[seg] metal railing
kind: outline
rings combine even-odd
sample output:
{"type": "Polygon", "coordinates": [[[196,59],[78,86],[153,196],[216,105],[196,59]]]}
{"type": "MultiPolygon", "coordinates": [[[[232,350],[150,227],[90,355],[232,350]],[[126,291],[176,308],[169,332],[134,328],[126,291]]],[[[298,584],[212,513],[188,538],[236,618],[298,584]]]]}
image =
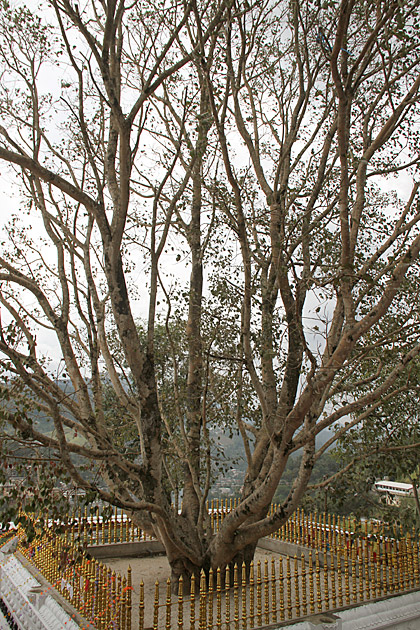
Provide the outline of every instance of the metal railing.
{"type": "MultiPolygon", "coordinates": [[[[169,577],[163,585],[156,580],[152,610],[147,610],[144,581],[136,586],[138,614],[133,615],[133,589],[131,568],[127,567],[127,575],[123,577],[88,554],[89,546],[142,541],[148,538],[127,516],[117,509],[109,519],[102,518],[98,510],[72,515],[62,535],[56,535],[53,522],[47,533],[30,544],[21,544],[21,550],[55,588],[96,628],[130,630],[133,624],[132,617],[136,616],[136,628],[143,630],[146,626],[158,630],[176,628],[180,630],[244,630],[356,604],[419,588],[419,546],[417,538],[409,533],[403,537],[397,528],[393,537],[388,537],[378,524],[360,523],[324,515],[307,515],[298,510],[284,527],[272,535],[273,539],[297,545],[295,555],[274,554],[270,561],[252,563],[248,572],[245,565],[201,574],[199,579],[192,577],[190,592],[186,594],[182,578],[174,585],[169,577]]],[[[218,529],[227,512],[235,506],[227,502],[214,502],[208,506],[214,532],[218,529]]]]}

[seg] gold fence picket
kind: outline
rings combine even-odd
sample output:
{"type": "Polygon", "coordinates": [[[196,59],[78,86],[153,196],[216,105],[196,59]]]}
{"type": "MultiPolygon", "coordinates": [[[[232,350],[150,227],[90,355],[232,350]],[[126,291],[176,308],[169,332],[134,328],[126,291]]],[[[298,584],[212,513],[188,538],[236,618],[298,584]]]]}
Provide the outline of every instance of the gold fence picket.
{"type": "Polygon", "coordinates": [[[298,571],[298,560],[296,554],[294,557],[294,587],[295,603],[295,607],[296,617],[300,617],[300,608],[301,610],[300,601],[300,581],[298,571]]]}
{"type": "MultiPolygon", "coordinates": [[[[272,557],[271,562],[271,619],[272,623],[277,623],[277,584],[275,564],[275,559],[276,558],[272,557]]],[[[246,594],[246,589],[245,592],[246,594]]]]}
{"type": "MultiPolygon", "coordinates": [[[[247,586],[246,565],[243,561],[242,568],[241,582],[242,616],[242,629],[247,630],[247,619],[248,615],[247,600],[247,586]]],[[[212,627],[209,621],[209,627],[212,627]]]]}
{"type": "Polygon", "coordinates": [[[279,575],[278,579],[279,585],[278,592],[279,590],[279,603],[278,610],[280,617],[280,621],[284,620],[284,613],[285,609],[284,604],[284,592],[283,569],[283,563],[282,558],[279,558],[279,571],[278,575],[279,575]]]}
{"type": "Polygon", "coordinates": [[[165,630],[171,630],[171,617],[172,609],[171,586],[171,580],[168,576],[167,580],[166,597],[166,611],[165,626],[165,630]]]}
{"type": "MultiPolygon", "coordinates": [[[[183,578],[181,575],[179,579],[178,590],[178,617],[177,622],[178,630],[183,630],[183,578]]],[[[143,630],[143,627],[139,628],[139,630],[143,630]]]]}

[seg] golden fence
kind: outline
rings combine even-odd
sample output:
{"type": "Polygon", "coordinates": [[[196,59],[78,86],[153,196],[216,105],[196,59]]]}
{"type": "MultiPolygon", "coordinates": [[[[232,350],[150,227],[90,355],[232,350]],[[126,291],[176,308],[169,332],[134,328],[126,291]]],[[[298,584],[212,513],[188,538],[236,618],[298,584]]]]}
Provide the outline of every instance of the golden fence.
{"type": "MultiPolygon", "coordinates": [[[[289,520],[277,531],[269,536],[270,538],[308,547],[321,551],[325,550],[336,553],[345,539],[348,548],[354,540],[372,539],[399,538],[403,536],[402,526],[393,526],[392,531],[382,523],[374,521],[359,521],[353,518],[314,513],[306,514],[298,508],[289,520]]],[[[79,510],[70,516],[68,522],[64,524],[67,530],[71,531],[73,540],[82,540],[87,546],[102,544],[112,544],[122,542],[135,542],[153,539],[136,525],[122,510],[114,508],[112,515],[106,518],[102,517],[99,506],[91,509],[79,510]]],[[[237,499],[227,499],[223,500],[213,500],[207,504],[212,530],[217,532],[227,514],[236,507],[237,499]]],[[[276,509],[278,504],[272,504],[271,509],[273,513],[276,509]]],[[[415,538],[415,530],[410,534],[415,538]]]]}
{"type": "MultiPolygon", "coordinates": [[[[299,557],[280,557],[251,564],[250,574],[247,578],[245,565],[234,568],[232,576],[227,568],[225,585],[219,568],[215,573],[211,571],[207,581],[203,572],[199,584],[192,581],[190,597],[184,597],[181,578],[178,587],[178,596],[176,600],[171,595],[171,582],[169,578],[163,586],[156,582],[152,624],[153,630],[177,628],[194,630],[235,630],[261,627],[364,602],[416,588],[420,586],[418,547],[408,538],[394,543],[387,555],[385,546],[379,549],[375,560],[360,550],[357,556],[355,546],[350,554],[345,546],[342,561],[340,555],[328,561],[327,554],[310,551],[308,562],[303,554],[299,557]]],[[[145,617],[143,593],[144,585],[140,583],[139,630],[145,629],[145,617]]]]}
{"type": "Polygon", "coordinates": [[[55,589],[73,605],[89,623],[86,627],[94,627],[100,630],[111,629],[131,630],[132,587],[131,580],[131,567],[127,568],[127,576],[122,577],[113,571],[104,564],[89,556],[84,549],[73,544],[60,537],[48,534],[28,544],[19,545],[19,549],[32,564],[39,570],[49,583],[55,589]]]}
{"type": "MultiPolygon", "coordinates": [[[[115,510],[111,518],[103,519],[97,509],[73,515],[64,529],[64,535],[56,537],[54,523],[45,535],[19,548],[45,577],[88,621],[88,626],[106,630],[134,630],[146,628],[188,630],[246,630],[375,599],[419,587],[419,546],[417,538],[409,533],[403,537],[397,529],[393,537],[386,537],[378,524],[361,523],[323,515],[306,515],[300,510],[271,538],[298,545],[295,556],[275,554],[268,560],[252,563],[248,578],[245,566],[227,569],[225,575],[218,570],[191,582],[191,592],[187,597],[182,580],[174,586],[169,579],[164,583],[155,582],[153,603],[146,603],[144,582],[133,586],[131,568],[123,577],[86,553],[89,546],[146,540],[145,534],[121,511],[115,510]]],[[[218,529],[223,519],[234,504],[214,501],[208,508],[214,529],[218,529]]]]}

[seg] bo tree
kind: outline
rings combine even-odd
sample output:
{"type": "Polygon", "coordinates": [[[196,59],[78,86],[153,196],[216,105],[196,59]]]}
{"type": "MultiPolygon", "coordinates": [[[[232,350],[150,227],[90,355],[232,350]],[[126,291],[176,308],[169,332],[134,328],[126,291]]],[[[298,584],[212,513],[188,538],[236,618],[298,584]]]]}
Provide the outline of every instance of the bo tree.
{"type": "Polygon", "coordinates": [[[252,558],[257,540],[281,526],[302,500],[317,458],[316,435],[354,413],[368,413],[383,396],[390,396],[420,351],[415,318],[410,309],[392,326],[395,300],[413,301],[410,277],[415,276],[420,248],[417,169],[420,68],[418,33],[419,3],[364,0],[335,3],[263,0],[251,4],[227,0],[208,2],[89,1],[80,6],[68,0],[48,0],[41,20],[24,7],[13,8],[3,0],[1,19],[0,157],[19,190],[20,208],[6,226],[0,261],[0,300],[3,308],[0,344],[5,399],[13,397],[13,407],[3,408],[10,436],[55,457],[77,485],[128,511],[136,522],[162,540],[175,577],[252,558]],[[247,466],[239,505],[228,515],[217,533],[212,533],[205,505],[211,479],[214,429],[221,422],[236,428],[242,436],[247,466]],[[268,509],[291,452],[302,451],[301,465],[289,494],[273,514],[268,509]],[[180,513],[170,505],[171,459],[182,467],[184,505],[180,513]],[[377,360],[377,334],[386,318],[382,343],[398,347],[398,359],[390,365],[377,360]],[[130,440],[117,435],[106,404],[110,386],[130,440]],[[155,340],[165,324],[169,352],[164,378],[155,340]],[[402,202],[386,183],[394,173],[411,182],[402,202]],[[135,325],[139,300],[148,307],[145,335],[135,325]],[[45,429],[19,406],[33,404],[48,421],[45,429]],[[95,476],[81,475],[76,456],[95,463],[95,476]],[[65,392],[57,379],[58,366],[63,366],[72,392],[65,392]],[[51,362],[41,343],[56,344],[51,362]],[[359,365],[377,361],[366,377],[359,365]],[[167,272],[179,263],[182,269],[174,279],[167,272]],[[187,322],[178,341],[174,335],[183,320],[187,322]]]}

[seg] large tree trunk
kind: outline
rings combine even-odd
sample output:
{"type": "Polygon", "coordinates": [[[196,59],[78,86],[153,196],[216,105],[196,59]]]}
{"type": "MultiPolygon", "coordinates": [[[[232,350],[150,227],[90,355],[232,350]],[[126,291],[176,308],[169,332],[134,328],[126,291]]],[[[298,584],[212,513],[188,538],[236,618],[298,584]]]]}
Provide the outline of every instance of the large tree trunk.
{"type": "MultiPolygon", "coordinates": [[[[210,539],[204,535],[200,541],[189,528],[187,516],[179,515],[178,522],[183,531],[182,539],[184,544],[189,550],[189,557],[173,547],[171,540],[161,540],[167,551],[167,556],[171,569],[172,592],[177,593],[179,586],[179,580],[182,576],[183,584],[183,592],[189,595],[191,588],[191,578],[194,574],[196,592],[198,591],[203,573],[208,586],[209,582],[210,569],[213,571],[213,584],[215,588],[217,576],[217,570],[221,569],[221,581],[224,589],[226,585],[226,569],[229,568],[229,585],[233,587],[234,571],[236,565],[242,580],[243,565],[245,565],[246,576],[248,580],[258,541],[258,539],[249,542],[240,549],[235,548],[234,542],[226,542],[226,537],[222,531],[216,532],[210,539]],[[198,552],[200,547],[203,551],[200,555],[198,552]]],[[[270,505],[263,508],[246,522],[258,521],[264,518],[268,513],[270,505]]]]}
{"type": "Polygon", "coordinates": [[[195,594],[199,591],[202,572],[203,570],[204,572],[207,584],[210,568],[208,561],[204,564],[200,565],[193,564],[187,557],[177,557],[169,562],[171,569],[171,585],[173,593],[179,593],[179,582],[182,577],[183,593],[187,595],[191,594],[192,582],[192,576],[194,576],[195,594]]]}
{"type": "Polygon", "coordinates": [[[204,572],[207,587],[209,584],[210,568],[213,570],[213,589],[216,585],[217,575],[217,569],[221,568],[221,582],[222,588],[226,588],[226,570],[229,566],[229,586],[233,587],[234,571],[236,566],[241,577],[243,565],[245,565],[247,579],[249,578],[250,570],[254,557],[258,541],[255,542],[246,546],[220,567],[212,561],[211,556],[206,556],[201,564],[195,564],[188,558],[184,556],[179,556],[170,560],[172,593],[179,593],[179,581],[182,576],[183,590],[184,594],[190,594],[191,590],[191,579],[194,574],[195,586],[195,594],[199,591],[201,580],[204,572]]]}

